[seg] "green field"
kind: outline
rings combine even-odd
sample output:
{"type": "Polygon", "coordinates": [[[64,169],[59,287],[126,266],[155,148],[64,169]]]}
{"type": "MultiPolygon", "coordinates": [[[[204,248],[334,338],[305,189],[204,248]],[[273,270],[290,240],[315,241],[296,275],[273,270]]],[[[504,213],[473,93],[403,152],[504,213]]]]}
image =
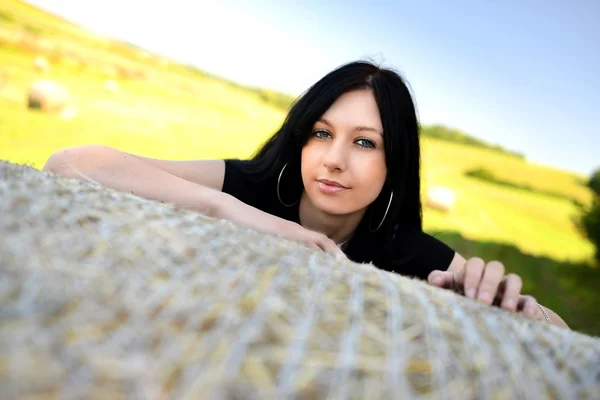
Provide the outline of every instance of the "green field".
{"type": "MultiPolygon", "coordinates": [[[[172,159],[194,159],[250,156],[261,142],[275,131],[285,116],[285,107],[262,92],[231,83],[125,44],[103,39],[67,22],[55,18],[14,0],[0,3],[0,159],[42,167],[52,152],[65,147],[96,143],[147,156],[172,159]],[[75,101],[77,114],[72,120],[63,120],[58,116],[27,110],[25,98],[29,84],[40,77],[56,80],[67,86],[75,101]],[[50,61],[51,69],[43,74],[33,68],[34,57],[42,55],[50,61]],[[115,94],[104,89],[106,80],[118,81],[119,89],[115,94]]],[[[423,194],[432,185],[450,187],[457,193],[456,207],[448,214],[425,208],[424,213],[425,228],[469,257],[498,258],[508,269],[524,277],[526,290],[559,313],[575,329],[600,335],[600,313],[597,309],[598,296],[595,288],[600,287],[600,269],[591,265],[593,247],[577,230],[573,222],[580,211],[575,203],[589,204],[592,194],[583,184],[585,177],[554,169],[530,164],[519,158],[497,151],[423,137],[423,194]],[[465,176],[465,172],[475,168],[484,168],[503,181],[530,187],[530,190],[507,187],[465,176]]]]}

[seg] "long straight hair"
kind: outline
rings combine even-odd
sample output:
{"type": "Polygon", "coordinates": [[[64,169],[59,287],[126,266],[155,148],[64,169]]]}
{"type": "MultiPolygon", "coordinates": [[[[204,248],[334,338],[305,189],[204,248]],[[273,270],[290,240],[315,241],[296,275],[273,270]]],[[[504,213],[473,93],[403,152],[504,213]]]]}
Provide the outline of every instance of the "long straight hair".
{"type": "MultiPolygon", "coordinates": [[[[422,230],[422,209],[420,193],[420,147],[419,134],[420,128],[415,106],[408,86],[398,73],[390,69],[385,69],[366,61],[358,61],[343,65],[324,76],[295,101],[281,127],[257,152],[248,163],[250,178],[256,182],[277,179],[283,167],[287,164],[280,193],[290,204],[298,200],[304,188],[300,171],[301,150],[309,139],[313,126],[340,96],[347,92],[363,89],[371,89],[376,100],[382,122],[387,176],[381,193],[371,205],[363,218],[372,218],[374,228],[379,224],[384,215],[393,189],[393,199],[384,222],[376,233],[381,239],[377,241],[382,247],[376,250],[374,263],[389,261],[394,231],[422,230]]],[[[361,223],[363,230],[370,225],[361,223]]]]}

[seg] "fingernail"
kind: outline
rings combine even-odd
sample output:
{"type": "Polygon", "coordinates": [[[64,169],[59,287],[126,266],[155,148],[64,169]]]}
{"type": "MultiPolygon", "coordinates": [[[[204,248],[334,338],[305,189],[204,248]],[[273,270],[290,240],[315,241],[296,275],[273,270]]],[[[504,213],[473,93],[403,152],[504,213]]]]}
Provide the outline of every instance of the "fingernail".
{"type": "Polygon", "coordinates": [[[467,297],[468,297],[473,299],[475,295],[475,289],[473,288],[469,288],[471,289],[467,289],[466,293],[467,297]]]}
{"type": "Polygon", "coordinates": [[[479,293],[479,300],[485,302],[490,302],[491,300],[491,296],[489,292],[484,292],[486,291],[479,293]]]}
{"type": "Polygon", "coordinates": [[[533,316],[535,312],[534,308],[530,307],[528,309],[527,307],[526,313],[531,316],[533,316]]]}
{"type": "Polygon", "coordinates": [[[436,284],[440,283],[442,280],[441,276],[437,275],[439,276],[435,276],[433,279],[433,283],[436,284]]]}
{"type": "Polygon", "coordinates": [[[507,299],[506,301],[505,299],[504,306],[508,308],[512,308],[514,304],[514,301],[511,299],[507,299]]]}

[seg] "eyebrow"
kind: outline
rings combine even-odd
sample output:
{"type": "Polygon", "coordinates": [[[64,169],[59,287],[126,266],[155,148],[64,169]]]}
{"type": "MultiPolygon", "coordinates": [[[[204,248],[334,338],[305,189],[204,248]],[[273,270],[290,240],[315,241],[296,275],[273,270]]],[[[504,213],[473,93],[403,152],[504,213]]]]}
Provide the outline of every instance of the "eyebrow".
{"type": "MultiPolygon", "coordinates": [[[[357,126],[353,129],[356,131],[370,131],[376,133],[377,133],[382,136],[384,136],[382,132],[374,128],[366,126],[357,126]]],[[[333,126],[330,122],[323,118],[321,118],[317,121],[323,123],[329,126],[329,127],[333,127],[333,126]]]]}

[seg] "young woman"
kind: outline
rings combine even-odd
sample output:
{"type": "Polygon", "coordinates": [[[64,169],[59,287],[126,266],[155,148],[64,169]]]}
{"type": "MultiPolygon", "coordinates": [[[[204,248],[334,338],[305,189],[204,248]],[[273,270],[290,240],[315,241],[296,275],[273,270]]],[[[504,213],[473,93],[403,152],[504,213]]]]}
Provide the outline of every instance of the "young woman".
{"type": "Polygon", "coordinates": [[[371,263],[382,269],[426,280],[433,285],[452,289],[474,299],[566,327],[559,315],[539,305],[533,297],[520,295],[522,280],[515,274],[504,275],[504,265],[496,261],[486,263],[479,258],[465,259],[443,243],[423,232],[420,193],[420,158],[419,125],[413,100],[405,82],[396,72],[362,61],[344,65],[326,75],[295,102],[280,129],[268,140],[251,160],[212,160],[178,161],[159,160],[122,152],[108,147],[91,145],[61,150],[50,157],[44,169],[71,177],[88,177],[106,186],[154,199],[178,204],[214,217],[228,219],[240,225],[302,242],[311,248],[339,255],[344,254],[354,262],[371,263]]]}

